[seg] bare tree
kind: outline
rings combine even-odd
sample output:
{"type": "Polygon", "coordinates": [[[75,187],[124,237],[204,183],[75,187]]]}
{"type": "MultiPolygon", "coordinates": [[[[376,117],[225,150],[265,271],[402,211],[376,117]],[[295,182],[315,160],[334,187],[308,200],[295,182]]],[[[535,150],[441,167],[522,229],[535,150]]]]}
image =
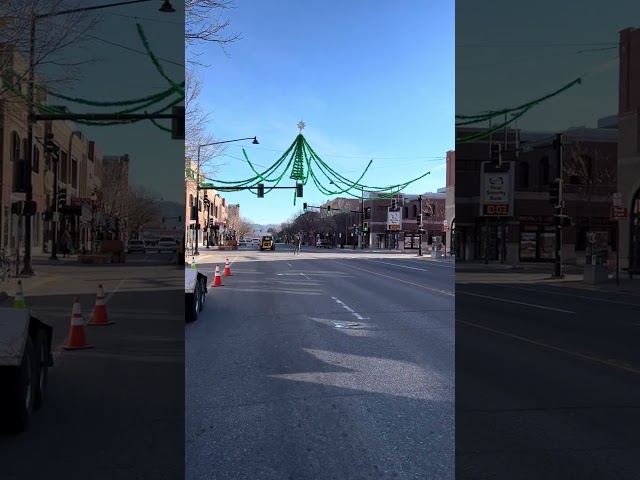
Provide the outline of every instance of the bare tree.
{"type": "Polygon", "coordinates": [[[236,237],[240,239],[252,233],[253,229],[253,225],[252,221],[243,217],[239,217],[233,221],[229,218],[229,224],[232,229],[236,231],[236,237]]]}
{"type": "Polygon", "coordinates": [[[102,172],[101,185],[98,195],[100,207],[101,211],[109,217],[114,217],[127,212],[129,189],[127,175],[127,169],[122,160],[115,159],[111,160],[104,159],[102,172]]]}
{"type": "Polygon", "coordinates": [[[161,217],[161,200],[160,196],[145,187],[139,186],[129,187],[127,203],[127,211],[128,225],[131,233],[137,235],[144,227],[154,223],[158,223],[161,217]]]}
{"type": "MultiPolygon", "coordinates": [[[[94,60],[87,58],[82,58],[77,50],[71,55],[67,47],[78,47],[92,38],[88,34],[97,24],[101,18],[89,12],[75,12],[59,16],[38,18],[36,25],[35,54],[33,61],[40,80],[37,84],[39,101],[44,101],[46,90],[56,88],[57,84],[66,86],[80,78],[81,67],[94,60]],[[47,88],[42,87],[46,82],[47,88]]],[[[66,0],[4,0],[0,5],[0,75],[4,83],[0,86],[0,96],[9,91],[26,92],[26,82],[29,73],[28,62],[31,20],[35,14],[45,14],[83,6],[81,2],[73,3],[66,0]]]]}
{"type": "Polygon", "coordinates": [[[185,41],[187,49],[196,45],[204,43],[214,43],[221,47],[224,53],[227,54],[226,47],[229,44],[241,39],[240,33],[225,33],[230,25],[230,21],[226,16],[228,11],[236,8],[234,0],[185,0],[185,41]]]}
{"type": "Polygon", "coordinates": [[[221,155],[224,151],[224,145],[211,145],[200,148],[200,157],[198,160],[198,146],[216,142],[214,136],[207,132],[207,126],[212,123],[211,112],[206,112],[199,100],[202,87],[202,83],[196,72],[192,69],[186,67],[185,74],[185,107],[186,111],[185,120],[185,158],[191,158],[199,168],[202,174],[214,175],[217,171],[219,165],[214,165],[213,160],[221,155]]]}
{"type": "MultiPolygon", "coordinates": [[[[597,148],[591,148],[580,142],[573,142],[570,146],[567,158],[563,161],[563,172],[565,179],[564,192],[576,194],[581,201],[581,216],[588,217],[588,231],[593,232],[593,217],[597,216],[595,209],[595,197],[609,194],[617,184],[615,164],[608,155],[600,153],[597,148]]],[[[594,245],[598,243],[598,236],[585,239],[594,245]]],[[[599,238],[599,241],[606,245],[606,239],[599,238]]]]}

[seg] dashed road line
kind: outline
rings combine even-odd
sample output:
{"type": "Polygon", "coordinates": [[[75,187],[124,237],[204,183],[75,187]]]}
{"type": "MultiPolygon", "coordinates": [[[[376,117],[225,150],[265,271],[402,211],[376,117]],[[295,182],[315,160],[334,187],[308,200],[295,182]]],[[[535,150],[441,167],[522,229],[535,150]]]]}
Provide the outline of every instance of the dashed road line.
{"type": "Polygon", "coordinates": [[[457,294],[462,294],[482,298],[508,303],[516,304],[526,306],[547,310],[570,314],[575,314],[576,312],[535,304],[528,303],[496,297],[489,296],[478,294],[457,290],[457,294]]]}
{"type": "Polygon", "coordinates": [[[364,320],[368,319],[361,316],[356,312],[344,303],[335,297],[332,297],[332,299],[342,306],[344,308],[351,313],[359,320],[364,320]]]}

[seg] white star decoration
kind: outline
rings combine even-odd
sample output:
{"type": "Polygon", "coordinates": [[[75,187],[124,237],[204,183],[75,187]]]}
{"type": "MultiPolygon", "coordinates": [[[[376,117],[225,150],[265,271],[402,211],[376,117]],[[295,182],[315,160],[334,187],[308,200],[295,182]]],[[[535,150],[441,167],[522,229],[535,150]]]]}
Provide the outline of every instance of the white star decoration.
{"type": "Polygon", "coordinates": [[[301,120],[297,125],[300,131],[301,132],[305,127],[306,126],[304,121],[301,120]]]}

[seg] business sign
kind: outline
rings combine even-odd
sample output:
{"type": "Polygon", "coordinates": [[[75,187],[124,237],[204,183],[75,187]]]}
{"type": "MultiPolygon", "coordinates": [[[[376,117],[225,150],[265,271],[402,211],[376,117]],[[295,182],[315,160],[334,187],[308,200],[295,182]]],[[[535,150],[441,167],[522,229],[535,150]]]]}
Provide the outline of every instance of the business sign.
{"type": "Polygon", "coordinates": [[[402,213],[401,208],[393,208],[389,207],[388,210],[387,226],[387,230],[392,231],[398,231],[402,230],[402,213]]]}
{"type": "Polygon", "coordinates": [[[611,210],[611,219],[614,220],[624,219],[627,218],[627,208],[621,207],[612,207],[611,210]]]}
{"type": "Polygon", "coordinates": [[[622,207],[622,194],[619,192],[617,192],[612,194],[612,202],[614,207],[622,207]]]}
{"type": "Polygon", "coordinates": [[[514,178],[515,162],[503,162],[500,166],[496,166],[493,162],[483,162],[481,166],[480,214],[482,216],[505,217],[513,216],[514,192],[514,178]]]}

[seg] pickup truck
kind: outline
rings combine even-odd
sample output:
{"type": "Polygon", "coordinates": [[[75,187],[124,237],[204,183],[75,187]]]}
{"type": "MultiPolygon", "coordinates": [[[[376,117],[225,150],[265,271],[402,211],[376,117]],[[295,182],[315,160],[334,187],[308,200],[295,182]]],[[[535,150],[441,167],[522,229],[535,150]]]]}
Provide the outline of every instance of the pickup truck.
{"type": "Polygon", "coordinates": [[[48,368],[54,364],[51,349],[53,326],[43,319],[36,318],[28,309],[0,307],[0,419],[3,426],[14,432],[23,432],[29,428],[32,413],[43,405],[46,393],[48,374],[48,368]]]}
{"type": "Polygon", "coordinates": [[[187,322],[192,322],[197,320],[199,314],[204,308],[207,291],[207,277],[196,269],[192,269],[188,265],[185,269],[185,317],[187,322]]]}

